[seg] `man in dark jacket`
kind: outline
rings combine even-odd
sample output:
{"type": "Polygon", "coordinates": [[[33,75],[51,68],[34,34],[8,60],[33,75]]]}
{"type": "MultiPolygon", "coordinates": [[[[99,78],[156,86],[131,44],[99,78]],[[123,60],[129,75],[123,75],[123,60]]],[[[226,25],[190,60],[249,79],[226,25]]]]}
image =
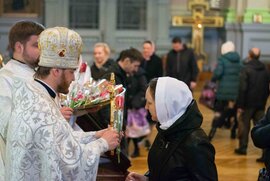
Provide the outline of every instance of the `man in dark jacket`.
{"type": "Polygon", "coordinates": [[[250,120],[253,120],[254,125],[263,117],[265,109],[266,102],[269,94],[269,83],[270,79],[269,77],[269,73],[266,67],[263,63],[259,61],[260,53],[260,48],[252,48],[249,52],[249,57],[247,62],[241,72],[240,77],[240,82],[238,100],[238,108],[237,112],[240,114],[239,119],[239,148],[235,149],[235,153],[238,154],[246,155],[247,151],[249,131],[250,131],[250,120]]]}
{"type": "Polygon", "coordinates": [[[175,78],[184,82],[188,85],[191,90],[193,90],[196,86],[196,81],[198,74],[198,68],[193,50],[191,49],[186,48],[182,43],[180,38],[179,37],[175,37],[172,41],[172,48],[173,48],[167,55],[166,75],[175,78]]]}
{"type": "Polygon", "coordinates": [[[162,62],[161,58],[156,55],[155,52],[155,46],[153,42],[148,40],[146,40],[143,44],[143,50],[142,54],[144,59],[143,60],[141,66],[145,71],[147,80],[148,83],[151,79],[163,76],[163,69],[162,62]]]}
{"type": "MultiPolygon", "coordinates": [[[[133,74],[138,71],[139,68],[142,60],[143,59],[142,55],[137,49],[133,48],[129,48],[129,49],[124,50],[120,53],[119,57],[115,66],[112,66],[108,72],[113,72],[115,75],[115,83],[118,84],[122,84],[124,88],[127,88],[128,84],[127,79],[127,75],[129,74],[133,74]]],[[[127,120],[127,98],[129,93],[130,92],[126,91],[125,98],[124,112],[123,119],[123,130],[127,129],[126,128],[127,120]]],[[[121,149],[126,155],[127,153],[127,147],[126,140],[125,140],[121,142],[121,149]]],[[[103,76],[108,78],[109,80],[110,74],[103,76]]]]}
{"type": "Polygon", "coordinates": [[[269,174],[270,168],[270,129],[270,109],[269,107],[266,114],[263,118],[258,124],[254,126],[254,127],[251,131],[251,135],[254,145],[257,147],[264,149],[264,161],[266,168],[269,174]]]}
{"type": "Polygon", "coordinates": [[[127,85],[127,81],[126,83],[127,75],[128,74],[132,74],[135,72],[137,72],[140,66],[141,62],[143,58],[141,53],[136,49],[134,48],[129,48],[131,49],[123,50],[120,54],[118,60],[117,58],[117,62],[116,66],[112,66],[109,72],[113,72],[115,74],[115,78],[116,84],[122,84],[126,89],[127,85]]]}
{"type": "MultiPolygon", "coordinates": [[[[144,59],[143,60],[141,66],[145,71],[145,75],[147,79],[147,83],[148,83],[154,78],[162,77],[163,75],[163,64],[161,58],[155,54],[155,45],[152,41],[148,40],[145,40],[143,44],[143,49],[142,54],[144,59]]],[[[152,121],[149,111],[146,117],[151,126],[151,131],[154,125],[153,119],[152,121]]],[[[149,138],[146,138],[145,141],[145,146],[148,151],[151,145],[149,138]]]]}

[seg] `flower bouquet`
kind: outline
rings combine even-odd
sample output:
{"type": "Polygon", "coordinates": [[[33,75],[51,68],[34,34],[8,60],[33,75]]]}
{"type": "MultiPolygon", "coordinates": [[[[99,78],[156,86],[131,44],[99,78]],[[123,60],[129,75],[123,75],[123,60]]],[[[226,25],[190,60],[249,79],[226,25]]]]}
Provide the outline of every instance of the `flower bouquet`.
{"type": "Polygon", "coordinates": [[[73,108],[75,110],[83,110],[96,107],[101,107],[110,103],[110,92],[113,91],[117,93],[115,94],[118,94],[123,91],[123,89],[122,85],[118,85],[116,86],[112,84],[108,81],[104,79],[102,79],[102,80],[89,82],[83,85],[77,84],[79,83],[74,83],[71,87],[71,89],[68,95],[60,95],[62,104],[63,105],[73,108]]]}

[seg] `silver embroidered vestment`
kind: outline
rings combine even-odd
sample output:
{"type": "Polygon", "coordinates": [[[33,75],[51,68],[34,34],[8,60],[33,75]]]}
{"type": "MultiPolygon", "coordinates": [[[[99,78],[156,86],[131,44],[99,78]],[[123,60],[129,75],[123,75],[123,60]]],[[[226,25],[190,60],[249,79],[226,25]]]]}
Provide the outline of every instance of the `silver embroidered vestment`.
{"type": "Polygon", "coordinates": [[[62,115],[57,106],[43,87],[38,83],[33,80],[27,79],[14,75],[10,74],[9,77],[11,81],[7,82],[0,74],[0,83],[6,82],[0,85],[0,133],[6,143],[4,164],[5,162],[5,180],[49,180],[95,180],[97,171],[100,154],[108,150],[108,144],[103,138],[96,139],[93,132],[86,133],[73,131],[62,115]],[[4,91],[8,90],[2,89],[2,85],[6,85],[10,91],[7,95],[4,91]]]}

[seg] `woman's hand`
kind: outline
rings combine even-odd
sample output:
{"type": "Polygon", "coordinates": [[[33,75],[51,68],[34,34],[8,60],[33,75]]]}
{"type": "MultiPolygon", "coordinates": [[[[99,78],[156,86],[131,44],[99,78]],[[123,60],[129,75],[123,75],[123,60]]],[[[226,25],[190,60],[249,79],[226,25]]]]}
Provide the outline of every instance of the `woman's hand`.
{"type": "Polygon", "coordinates": [[[132,172],[127,175],[129,176],[127,176],[125,181],[147,181],[148,179],[146,176],[142,175],[132,172]]]}

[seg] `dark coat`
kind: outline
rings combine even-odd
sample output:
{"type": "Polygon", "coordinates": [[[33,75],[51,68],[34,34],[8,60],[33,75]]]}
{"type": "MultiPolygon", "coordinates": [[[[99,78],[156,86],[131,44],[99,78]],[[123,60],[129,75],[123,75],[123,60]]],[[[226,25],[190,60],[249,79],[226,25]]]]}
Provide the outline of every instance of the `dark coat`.
{"type": "Polygon", "coordinates": [[[265,149],[264,156],[264,162],[269,173],[270,171],[270,132],[270,110],[269,107],[265,116],[264,116],[260,122],[253,127],[251,131],[251,135],[253,142],[255,146],[260,148],[265,149]]]}
{"type": "Polygon", "coordinates": [[[239,76],[241,69],[240,57],[238,53],[236,52],[229,52],[219,57],[217,66],[214,71],[213,74],[212,81],[217,81],[218,86],[217,87],[217,91],[216,96],[217,100],[222,101],[236,101],[238,93],[239,85],[239,76]]]}
{"type": "Polygon", "coordinates": [[[171,77],[175,78],[184,82],[189,86],[191,81],[196,81],[198,73],[199,72],[198,69],[197,63],[195,58],[194,53],[192,49],[184,49],[176,53],[176,51],[175,50],[171,50],[167,55],[166,70],[166,75],[171,77]]]}
{"type": "Polygon", "coordinates": [[[112,59],[108,59],[104,65],[100,68],[98,68],[95,64],[94,62],[90,68],[91,68],[91,75],[94,80],[98,80],[104,78],[104,75],[107,74],[108,74],[108,71],[109,73],[111,67],[114,66],[115,66],[116,62],[112,59]]]}
{"type": "Polygon", "coordinates": [[[145,93],[147,86],[147,80],[145,75],[145,71],[141,68],[139,68],[139,69],[134,75],[127,78],[127,101],[126,99],[128,109],[137,109],[141,108],[145,106],[145,93]]]}
{"type": "Polygon", "coordinates": [[[248,108],[263,109],[264,111],[269,92],[269,86],[270,80],[269,73],[266,67],[263,63],[258,60],[251,60],[246,63],[245,63],[240,75],[240,82],[238,102],[238,107],[239,107],[243,109],[248,108]]]}
{"type": "Polygon", "coordinates": [[[115,81],[116,85],[118,84],[122,84],[123,86],[123,87],[127,88],[127,73],[120,67],[118,63],[114,64],[116,65],[111,66],[108,72],[109,72],[109,74],[104,75],[105,78],[109,80],[110,80],[109,77],[110,79],[110,72],[111,74],[113,72],[115,75],[115,81]]]}
{"type": "Polygon", "coordinates": [[[158,133],[152,146],[149,152],[148,158],[149,176],[149,180],[154,181],[159,181],[194,180],[218,180],[216,167],[215,164],[215,150],[209,141],[204,131],[200,128],[202,121],[202,116],[198,109],[196,102],[194,100],[188,108],[184,115],[179,118],[175,123],[166,130],[161,130],[157,124],[158,133]]]}
{"type": "Polygon", "coordinates": [[[162,61],[160,57],[159,57],[155,54],[153,54],[150,58],[149,60],[143,60],[142,64],[141,62],[141,67],[145,70],[147,81],[148,83],[151,79],[163,76],[163,70],[162,61]]]}

